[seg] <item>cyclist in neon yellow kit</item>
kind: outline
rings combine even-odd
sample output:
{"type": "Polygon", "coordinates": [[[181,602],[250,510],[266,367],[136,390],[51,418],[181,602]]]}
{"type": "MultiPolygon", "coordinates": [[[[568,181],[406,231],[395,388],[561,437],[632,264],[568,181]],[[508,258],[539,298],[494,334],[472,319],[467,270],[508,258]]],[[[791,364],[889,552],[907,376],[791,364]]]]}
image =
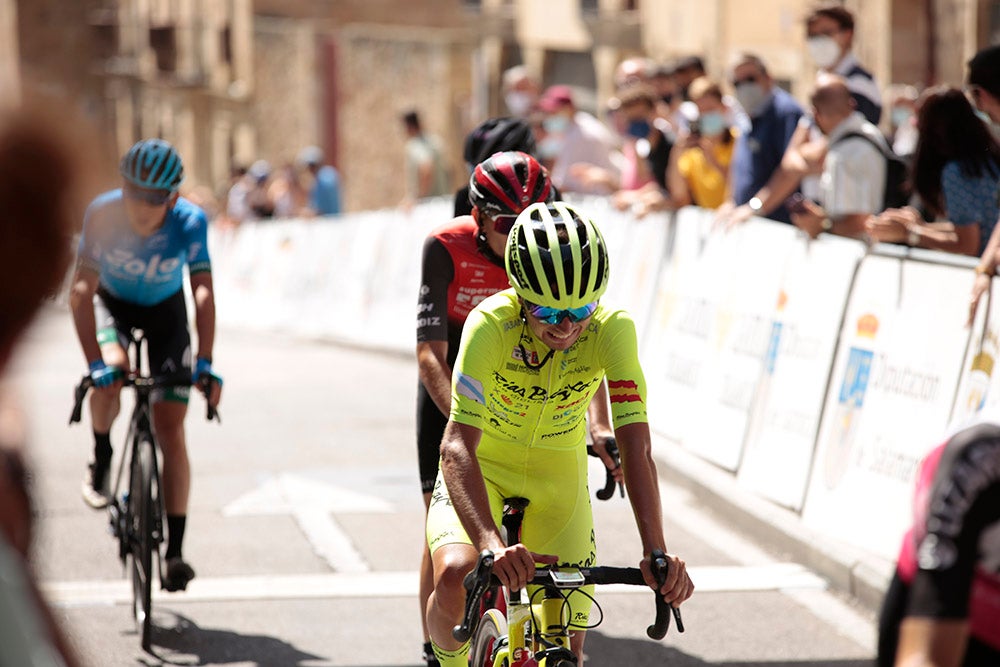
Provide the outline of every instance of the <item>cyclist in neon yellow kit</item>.
{"type": "MultiPolygon", "coordinates": [[[[483,548],[496,553],[494,572],[508,588],[521,589],[534,573],[535,563],[588,566],[597,560],[588,490],[584,419],[588,403],[605,375],[609,383],[613,423],[644,554],[640,566],[650,587],[657,589],[649,568],[649,553],[655,548],[665,550],[660,502],[645,407],[645,382],[638,362],[635,326],[628,313],[599,305],[608,281],[608,257],[604,242],[595,224],[566,203],[534,204],[521,213],[510,233],[505,252],[506,269],[513,287],[484,300],[467,318],[453,375],[451,413],[441,445],[441,466],[428,513],[427,538],[433,557],[436,587],[428,603],[428,629],[442,667],[467,665],[468,644],[459,647],[450,629],[461,620],[465,594],[462,581],[483,548]],[[528,497],[521,543],[505,546],[498,528],[504,497],[528,497]]],[[[682,559],[669,554],[670,568],[666,582],[659,589],[665,600],[676,606],[691,596],[694,588],[682,559]]],[[[587,626],[589,608],[583,596],[575,596],[572,622],[577,629],[587,626]]],[[[582,665],[584,633],[581,629],[572,639],[572,647],[582,665]]]]}

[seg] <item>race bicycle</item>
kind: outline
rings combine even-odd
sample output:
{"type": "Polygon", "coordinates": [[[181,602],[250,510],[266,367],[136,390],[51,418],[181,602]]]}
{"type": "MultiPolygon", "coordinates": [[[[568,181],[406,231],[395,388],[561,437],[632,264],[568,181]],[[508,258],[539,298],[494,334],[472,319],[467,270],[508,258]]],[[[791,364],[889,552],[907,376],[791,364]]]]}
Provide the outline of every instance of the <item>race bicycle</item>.
{"type": "MultiPolygon", "coordinates": [[[[539,567],[529,585],[535,590],[529,595],[505,589],[492,571],[494,554],[485,549],[479,556],[475,567],[464,579],[467,596],[463,620],[451,632],[457,641],[464,642],[470,639],[470,664],[474,667],[573,667],[579,663],[570,646],[571,629],[584,629],[571,624],[573,595],[586,596],[579,589],[588,584],[622,584],[647,586],[639,568],[598,566],[577,568],[557,567],[539,567]]],[[[656,607],[655,622],[646,629],[650,638],[660,640],[667,634],[672,613],[679,632],[685,632],[680,610],[666,603],[658,592],[654,592],[656,607]]],[[[501,528],[507,544],[518,541],[527,498],[506,498],[501,528]]],[[[668,562],[663,551],[655,550],[650,557],[655,580],[662,585],[667,576],[668,562]]]]}
{"type": "MultiPolygon", "coordinates": [[[[111,533],[118,542],[118,554],[123,566],[129,568],[133,594],[133,614],[143,650],[149,651],[151,644],[152,622],[151,604],[154,558],[162,589],[165,569],[162,562],[160,546],[164,540],[164,511],[157,447],[151,416],[151,395],[158,390],[191,386],[192,378],[190,372],[153,377],[138,371],[126,373],[121,379],[124,385],[134,389],[135,401],[126,436],[126,446],[121,457],[108,506],[108,513],[111,533]],[[125,480],[126,467],[129,475],[125,480]]],[[[80,422],[83,402],[93,383],[89,375],[83,377],[75,389],[75,403],[69,424],[80,422]]],[[[141,331],[134,331],[129,347],[133,354],[132,367],[139,369],[144,355],[145,338],[141,331]]],[[[221,421],[216,410],[209,404],[206,419],[221,421]]],[[[207,379],[198,384],[207,390],[207,379]]]]}

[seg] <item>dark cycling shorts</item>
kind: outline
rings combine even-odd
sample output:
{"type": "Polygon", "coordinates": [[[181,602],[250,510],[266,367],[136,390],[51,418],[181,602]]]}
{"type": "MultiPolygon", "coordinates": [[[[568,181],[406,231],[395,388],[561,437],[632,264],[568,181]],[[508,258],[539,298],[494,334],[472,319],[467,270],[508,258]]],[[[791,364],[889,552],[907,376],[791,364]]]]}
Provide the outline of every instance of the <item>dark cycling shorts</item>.
{"type": "MultiPolygon", "coordinates": [[[[153,375],[167,375],[192,370],[191,342],[183,289],[153,306],[141,306],[118,299],[100,287],[94,299],[94,307],[98,342],[102,345],[116,341],[128,351],[132,330],[141,329],[145,333],[150,371],[153,375]]],[[[187,403],[189,395],[189,387],[177,387],[154,393],[153,401],[163,399],[187,403]]]]}
{"type": "Polygon", "coordinates": [[[440,410],[434,402],[422,383],[418,383],[417,406],[417,432],[418,462],[421,485],[423,493],[432,493],[438,471],[440,455],[440,445],[448,419],[440,410]]]}

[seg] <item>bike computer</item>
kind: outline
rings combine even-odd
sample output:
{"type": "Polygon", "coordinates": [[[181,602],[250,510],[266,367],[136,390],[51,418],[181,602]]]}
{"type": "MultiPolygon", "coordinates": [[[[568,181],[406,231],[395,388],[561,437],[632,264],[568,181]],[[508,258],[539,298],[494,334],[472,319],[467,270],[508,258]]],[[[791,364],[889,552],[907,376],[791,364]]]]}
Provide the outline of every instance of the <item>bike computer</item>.
{"type": "Polygon", "coordinates": [[[584,575],[578,570],[553,570],[549,571],[550,578],[555,586],[559,588],[576,588],[584,585],[585,581],[584,575]]]}

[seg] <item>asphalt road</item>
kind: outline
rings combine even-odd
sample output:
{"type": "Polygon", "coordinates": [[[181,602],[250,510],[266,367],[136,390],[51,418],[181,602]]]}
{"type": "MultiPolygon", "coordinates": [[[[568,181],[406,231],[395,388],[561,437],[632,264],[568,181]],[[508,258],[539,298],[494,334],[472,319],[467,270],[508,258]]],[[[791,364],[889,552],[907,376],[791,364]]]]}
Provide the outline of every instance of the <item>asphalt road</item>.
{"type": "MultiPolygon", "coordinates": [[[[159,593],[154,599],[153,653],[142,652],[131,618],[129,588],[102,513],[89,510],[78,491],[91,446],[88,423],[67,427],[72,387],[85,368],[67,312],[53,307],[38,322],[15,357],[12,379],[28,414],[38,516],[34,563],[44,589],[85,664],[95,666],[160,665],[291,666],[418,666],[421,638],[416,595],[423,512],[417,479],[413,428],[416,375],[413,360],[285,337],[223,330],[218,337],[214,364],[226,379],[221,425],[205,422],[202,398],[193,398],[187,427],[194,479],[184,554],[199,574],[185,593],[159,593]]],[[[858,667],[870,665],[876,635],[871,613],[832,593],[820,577],[741,535],[731,519],[708,513],[687,491],[663,486],[665,525],[669,548],[687,560],[698,591],[683,608],[687,631],[655,643],[644,636],[653,613],[652,596],[644,591],[599,593],[604,621],[587,635],[589,665],[773,667],[858,667]]],[[[629,504],[617,497],[594,505],[600,558],[605,564],[635,565],[641,553],[629,504]]],[[[600,469],[592,467],[593,486],[604,481],[600,469]]]]}

